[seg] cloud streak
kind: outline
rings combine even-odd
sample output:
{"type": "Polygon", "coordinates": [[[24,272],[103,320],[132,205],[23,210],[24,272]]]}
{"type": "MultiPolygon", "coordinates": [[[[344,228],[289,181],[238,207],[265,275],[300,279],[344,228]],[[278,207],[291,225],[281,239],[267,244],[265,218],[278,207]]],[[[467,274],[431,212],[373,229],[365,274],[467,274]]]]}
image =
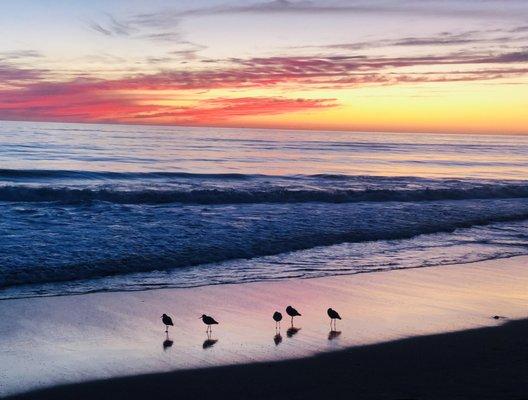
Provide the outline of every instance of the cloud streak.
{"type": "Polygon", "coordinates": [[[294,0],[267,0],[269,1],[239,2],[227,2],[221,5],[183,10],[177,9],[166,9],[161,12],[145,13],[136,15],[135,18],[138,23],[148,26],[166,26],[177,20],[187,17],[204,16],[213,16],[235,14],[270,14],[304,15],[309,14],[315,15],[328,14],[389,14],[438,16],[442,15],[453,17],[482,16],[486,17],[509,16],[518,16],[521,11],[526,10],[521,1],[508,7],[500,7],[501,3],[497,1],[489,1],[489,7],[482,7],[482,3],[475,6],[476,1],[446,1],[442,2],[425,0],[417,1],[402,1],[384,0],[372,1],[360,0],[326,1],[294,0]]]}
{"type": "Polygon", "coordinates": [[[245,97],[241,98],[215,98],[204,101],[193,107],[179,107],[160,112],[136,114],[133,118],[146,120],[151,119],[168,118],[179,123],[196,124],[225,122],[234,118],[252,116],[273,115],[335,107],[336,104],[334,99],[312,99],[276,97],[245,97]]]}
{"type": "Polygon", "coordinates": [[[177,23],[173,22],[165,28],[156,25],[148,26],[148,24],[141,23],[137,18],[119,19],[112,14],[106,13],[102,21],[87,20],[86,24],[88,28],[97,33],[107,37],[129,37],[132,39],[136,39],[161,42],[178,42],[182,41],[182,34],[176,30],[177,23]]]}
{"type": "Polygon", "coordinates": [[[135,27],[128,23],[119,20],[111,14],[106,13],[106,22],[97,22],[92,20],[88,20],[87,24],[90,29],[105,36],[129,36],[137,31],[135,27]]]}
{"type": "Polygon", "coordinates": [[[133,96],[114,97],[107,94],[101,94],[96,91],[79,94],[72,90],[59,90],[54,95],[44,97],[37,90],[28,92],[24,96],[4,97],[0,101],[0,119],[11,120],[57,121],[80,122],[123,123],[127,122],[185,124],[192,125],[216,124],[226,122],[238,117],[284,114],[335,107],[336,103],[334,99],[314,99],[270,97],[214,98],[201,101],[191,106],[166,106],[142,104],[133,96]]]}
{"type": "Polygon", "coordinates": [[[0,88],[3,85],[22,85],[35,82],[41,80],[46,72],[45,70],[41,69],[22,68],[20,67],[14,66],[8,63],[2,62],[0,57],[0,88]]]}

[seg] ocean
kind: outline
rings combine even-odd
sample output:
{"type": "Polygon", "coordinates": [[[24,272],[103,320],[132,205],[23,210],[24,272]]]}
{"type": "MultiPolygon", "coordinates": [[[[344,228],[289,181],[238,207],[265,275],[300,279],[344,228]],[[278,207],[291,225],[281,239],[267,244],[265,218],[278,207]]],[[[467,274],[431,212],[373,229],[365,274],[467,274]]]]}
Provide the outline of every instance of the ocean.
{"type": "Polygon", "coordinates": [[[528,136],[336,132],[48,123],[0,122],[0,299],[208,285],[360,273],[453,264],[528,254],[528,136]]]}

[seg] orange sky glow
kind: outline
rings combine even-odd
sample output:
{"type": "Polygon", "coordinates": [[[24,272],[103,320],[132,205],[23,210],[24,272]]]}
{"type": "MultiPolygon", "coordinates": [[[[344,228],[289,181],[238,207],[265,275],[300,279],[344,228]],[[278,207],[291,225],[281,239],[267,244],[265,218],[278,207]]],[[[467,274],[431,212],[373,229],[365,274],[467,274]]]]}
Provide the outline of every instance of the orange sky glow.
{"type": "Polygon", "coordinates": [[[38,2],[25,1],[9,6],[2,17],[0,34],[9,39],[0,46],[0,119],[11,120],[281,128],[329,130],[528,134],[528,22],[523,17],[528,10],[526,3],[514,1],[506,3],[461,1],[433,2],[410,2],[308,1],[281,1],[251,2],[202,1],[174,6],[169,2],[154,1],[148,10],[139,2],[96,3],[91,9],[75,6],[51,8],[35,21],[33,13],[39,13],[38,2]],[[15,25],[12,21],[21,15],[27,15],[15,25]]]}

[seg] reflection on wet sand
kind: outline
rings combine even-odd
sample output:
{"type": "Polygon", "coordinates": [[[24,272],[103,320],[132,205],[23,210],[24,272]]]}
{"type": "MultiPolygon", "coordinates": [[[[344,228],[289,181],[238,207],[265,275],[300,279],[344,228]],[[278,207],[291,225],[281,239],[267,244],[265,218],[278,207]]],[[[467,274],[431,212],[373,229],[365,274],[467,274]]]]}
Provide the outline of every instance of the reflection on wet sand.
{"type": "Polygon", "coordinates": [[[332,340],[337,338],[341,335],[341,331],[337,331],[333,330],[329,332],[328,336],[328,340],[332,340]]]}
{"type": "Polygon", "coordinates": [[[282,341],[282,337],[280,333],[277,333],[274,337],[273,339],[275,344],[276,345],[278,346],[282,341]]]}
{"type": "Polygon", "coordinates": [[[202,346],[204,350],[205,349],[210,348],[214,346],[214,344],[218,342],[218,339],[212,339],[212,332],[208,331],[207,332],[207,339],[204,341],[202,346]]]}
{"type": "Polygon", "coordinates": [[[168,332],[164,332],[166,333],[165,341],[164,339],[162,346],[163,344],[163,349],[166,350],[172,346],[173,345],[173,341],[169,338],[169,336],[168,332]]]}
{"type": "Polygon", "coordinates": [[[297,328],[292,326],[287,331],[287,337],[291,338],[292,337],[296,334],[301,330],[301,328],[297,328]]]}

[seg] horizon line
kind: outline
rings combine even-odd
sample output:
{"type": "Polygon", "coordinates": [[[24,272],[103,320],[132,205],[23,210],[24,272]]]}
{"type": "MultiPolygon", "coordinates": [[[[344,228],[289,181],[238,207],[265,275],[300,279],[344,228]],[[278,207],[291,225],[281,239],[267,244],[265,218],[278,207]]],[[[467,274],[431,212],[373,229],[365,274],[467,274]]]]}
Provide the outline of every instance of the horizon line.
{"type": "Polygon", "coordinates": [[[486,136],[528,136],[528,131],[524,132],[507,132],[503,133],[479,131],[480,132],[464,131],[457,132],[453,131],[445,131],[407,130],[400,129],[388,130],[354,130],[346,128],[341,129],[337,128],[332,129],[324,128],[303,128],[272,126],[252,126],[224,125],[190,124],[186,125],[182,124],[142,123],[107,122],[103,121],[99,122],[71,121],[35,120],[8,120],[0,119],[0,122],[46,123],[73,124],[102,125],[135,126],[160,127],[200,128],[238,129],[269,130],[295,131],[302,132],[313,132],[315,131],[333,133],[354,133],[367,134],[371,133],[392,134],[419,134],[442,135],[463,135],[486,136]]]}

